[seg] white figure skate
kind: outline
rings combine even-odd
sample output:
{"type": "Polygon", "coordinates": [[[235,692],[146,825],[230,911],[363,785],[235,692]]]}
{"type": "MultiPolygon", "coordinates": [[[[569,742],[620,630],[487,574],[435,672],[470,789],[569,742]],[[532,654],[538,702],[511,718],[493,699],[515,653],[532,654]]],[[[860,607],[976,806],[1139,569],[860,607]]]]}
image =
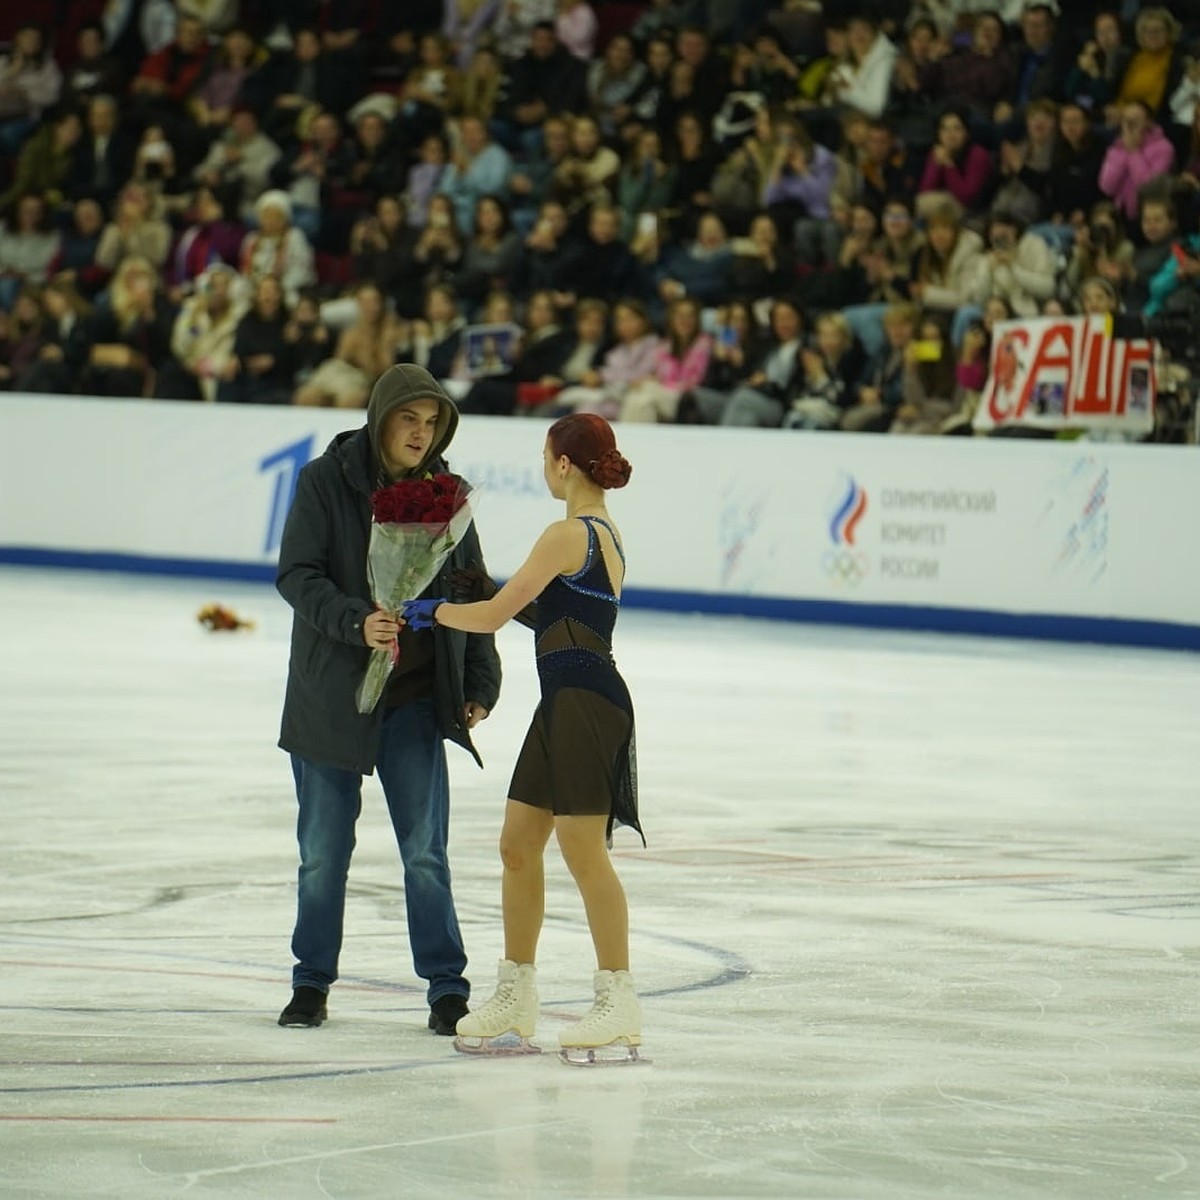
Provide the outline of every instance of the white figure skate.
{"type": "Polygon", "coordinates": [[[649,1061],[640,1057],[638,1049],[641,1042],[641,1013],[632,978],[628,971],[597,970],[594,974],[595,999],[591,1010],[572,1027],[560,1034],[560,1057],[563,1062],[576,1066],[623,1065],[649,1061]]]}
{"type": "Polygon", "coordinates": [[[536,984],[536,969],[533,964],[518,964],[510,960],[500,960],[496,991],[486,1003],[461,1018],[456,1025],[455,1049],[462,1053],[486,1055],[516,1055],[541,1053],[541,1048],[531,1044],[530,1039],[535,1033],[538,1014],[538,998],[536,984]]]}

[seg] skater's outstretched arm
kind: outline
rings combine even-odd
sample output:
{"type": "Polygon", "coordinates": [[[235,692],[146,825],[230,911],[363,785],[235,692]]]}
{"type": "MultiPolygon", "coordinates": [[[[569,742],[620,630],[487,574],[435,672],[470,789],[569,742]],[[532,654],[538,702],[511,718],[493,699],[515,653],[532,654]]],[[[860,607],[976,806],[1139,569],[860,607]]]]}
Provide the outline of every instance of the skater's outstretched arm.
{"type": "Polygon", "coordinates": [[[445,602],[438,605],[433,614],[434,623],[473,633],[493,633],[534,601],[557,575],[570,573],[578,569],[585,559],[587,551],[587,529],[579,520],[561,520],[547,527],[522,566],[491,599],[467,604],[445,602]]]}
{"type": "MultiPolygon", "coordinates": [[[[490,599],[496,595],[500,588],[480,564],[473,563],[468,566],[451,572],[449,576],[450,592],[448,599],[455,603],[464,604],[490,599]]],[[[530,629],[536,629],[538,617],[538,603],[533,601],[520,610],[513,618],[516,622],[530,629]]]]}

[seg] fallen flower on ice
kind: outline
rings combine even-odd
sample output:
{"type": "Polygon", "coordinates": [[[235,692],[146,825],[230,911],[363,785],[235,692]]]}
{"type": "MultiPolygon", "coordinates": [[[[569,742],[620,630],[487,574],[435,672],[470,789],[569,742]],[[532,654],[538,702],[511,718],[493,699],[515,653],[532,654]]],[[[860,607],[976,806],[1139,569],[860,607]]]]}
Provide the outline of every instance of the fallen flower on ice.
{"type": "Polygon", "coordinates": [[[197,613],[197,620],[207,629],[211,632],[234,631],[240,629],[246,629],[251,630],[255,628],[255,622],[241,618],[230,609],[222,605],[213,603],[205,606],[197,613]]]}

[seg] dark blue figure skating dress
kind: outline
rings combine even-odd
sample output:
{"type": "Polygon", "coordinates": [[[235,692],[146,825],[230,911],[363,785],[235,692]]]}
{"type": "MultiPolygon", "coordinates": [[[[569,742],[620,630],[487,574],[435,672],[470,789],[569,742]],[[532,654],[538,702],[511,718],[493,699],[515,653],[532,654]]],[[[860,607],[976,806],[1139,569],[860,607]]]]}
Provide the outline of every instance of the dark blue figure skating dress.
{"type": "Polygon", "coordinates": [[[588,531],[587,559],[575,574],[558,576],[547,585],[537,601],[536,658],[542,696],[518,758],[509,791],[510,798],[563,815],[607,815],[609,837],[614,823],[626,824],[641,834],[637,811],[637,784],[633,709],[630,695],[612,657],[612,636],[619,605],[600,545],[597,524],[607,530],[624,565],[624,556],[611,527],[598,517],[580,517],[588,531]]]}

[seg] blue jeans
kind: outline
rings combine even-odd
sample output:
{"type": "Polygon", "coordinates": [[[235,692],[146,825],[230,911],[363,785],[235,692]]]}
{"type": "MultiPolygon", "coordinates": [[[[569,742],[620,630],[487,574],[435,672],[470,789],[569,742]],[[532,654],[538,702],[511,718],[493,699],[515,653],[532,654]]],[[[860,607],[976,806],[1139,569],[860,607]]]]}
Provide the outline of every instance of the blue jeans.
{"type": "Polygon", "coordinates": [[[24,143],[36,128],[38,123],[30,118],[15,117],[4,121],[0,122],[0,155],[7,157],[15,157],[24,143]]]}
{"type": "Polygon", "coordinates": [[[24,285],[24,280],[17,276],[5,276],[0,278],[0,311],[10,312],[20,291],[24,285]]]}
{"type": "MultiPolygon", "coordinates": [[[[447,852],[449,797],[445,753],[432,699],[423,699],[385,712],[376,769],[384,792],[403,863],[408,931],[415,972],[427,981],[428,1003],[453,992],[468,997],[471,988],[462,975],[467,962],[452,896],[447,852]]],[[[291,755],[299,805],[297,831],[299,847],[298,914],[291,946],[294,956],[293,987],[308,986],[327,991],[338,976],[338,961],[342,942],[347,878],[361,803],[361,775],[291,755]]]]}
{"type": "Polygon", "coordinates": [[[880,303],[855,305],[844,308],[842,312],[858,339],[868,357],[880,351],[887,341],[882,318],[889,305],[880,303]]]}
{"type": "Polygon", "coordinates": [[[1075,239],[1075,228],[1067,223],[1040,222],[1030,226],[1029,231],[1041,237],[1052,249],[1061,254],[1069,254],[1073,247],[1075,239]]]}
{"type": "Polygon", "coordinates": [[[312,207],[301,205],[294,205],[292,212],[292,223],[304,233],[311,243],[320,235],[322,227],[322,210],[318,207],[312,207]]]}
{"type": "MultiPolygon", "coordinates": [[[[516,122],[501,118],[492,118],[488,123],[488,129],[491,137],[510,153],[526,159],[535,157],[541,152],[543,145],[543,136],[540,124],[529,126],[521,126],[516,122]]],[[[472,227],[469,222],[464,228],[472,227]]]]}

